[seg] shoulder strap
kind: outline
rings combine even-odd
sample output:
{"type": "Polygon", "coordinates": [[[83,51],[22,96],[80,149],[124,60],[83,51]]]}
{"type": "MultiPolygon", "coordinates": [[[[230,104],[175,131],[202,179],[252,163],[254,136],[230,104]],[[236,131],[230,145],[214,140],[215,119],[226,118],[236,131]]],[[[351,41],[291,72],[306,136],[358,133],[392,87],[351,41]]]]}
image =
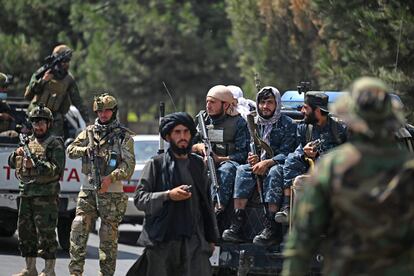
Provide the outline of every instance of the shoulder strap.
{"type": "Polygon", "coordinates": [[[306,127],[306,143],[308,143],[312,141],[312,137],[313,125],[311,124],[307,124],[306,127]]]}

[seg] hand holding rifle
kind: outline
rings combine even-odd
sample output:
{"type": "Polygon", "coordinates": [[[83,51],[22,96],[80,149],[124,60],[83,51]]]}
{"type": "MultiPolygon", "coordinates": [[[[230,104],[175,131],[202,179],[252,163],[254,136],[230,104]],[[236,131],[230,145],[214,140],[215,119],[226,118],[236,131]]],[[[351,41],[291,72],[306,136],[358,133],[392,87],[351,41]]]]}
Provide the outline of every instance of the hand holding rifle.
{"type": "Polygon", "coordinates": [[[16,148],[16,155],[24,156],[24,168],[30,169],[31,168],[35,168],[36,166],[36,157],[32,155],[32,154],[28,146],[29,142],[29,138],[28,136],[21,133],[20,132],[19,136],[21,147],[20,146],[17,150],[16,148]]]}

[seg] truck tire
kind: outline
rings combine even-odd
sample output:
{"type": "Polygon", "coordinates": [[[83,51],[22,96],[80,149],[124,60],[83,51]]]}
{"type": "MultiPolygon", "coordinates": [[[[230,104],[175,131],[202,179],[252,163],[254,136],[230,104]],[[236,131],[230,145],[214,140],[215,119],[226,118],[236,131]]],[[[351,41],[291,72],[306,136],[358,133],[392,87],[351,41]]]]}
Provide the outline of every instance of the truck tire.
{"type": "Polygon", "coordinates": [[[59,243],[63,251],[68,252],[69,252],[70,244],[70,237],[71,225],[73,218],[74,217],[59,217],[57,229],[59,243]]]}

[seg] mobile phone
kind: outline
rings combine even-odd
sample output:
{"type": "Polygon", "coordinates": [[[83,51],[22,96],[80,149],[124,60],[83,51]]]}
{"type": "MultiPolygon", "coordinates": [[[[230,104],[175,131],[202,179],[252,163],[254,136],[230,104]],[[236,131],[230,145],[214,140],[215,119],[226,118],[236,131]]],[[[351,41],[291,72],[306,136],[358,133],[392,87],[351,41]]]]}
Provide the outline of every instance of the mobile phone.
{"type": "Polygon", "coordinates": [[[187,185],[187,186],[183,188],[186,192],[191,192],[191,189],[192,185],[187,185]]]}

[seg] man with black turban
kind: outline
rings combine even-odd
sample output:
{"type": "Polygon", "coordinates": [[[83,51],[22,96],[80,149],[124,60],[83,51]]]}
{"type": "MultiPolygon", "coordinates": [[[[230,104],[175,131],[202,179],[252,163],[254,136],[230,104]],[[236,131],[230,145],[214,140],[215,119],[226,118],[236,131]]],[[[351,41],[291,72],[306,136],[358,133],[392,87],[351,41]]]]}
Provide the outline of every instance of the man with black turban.
{"type": "Polygon", "coordinates": [[[192,139],[196,132],[196,128],[193,120],[187,113],[180,112],[166,115],[160,123],[160,135],[171,145],[165,153],[153,157],[144,167],[135,195],[135,204],[138,209],[145,212],[145,220],[139,240],[139,244],[146,247],[142,255],[126,275],[149,275],[167,276],[178,275],[189,276],[194,275],[203,276],[212,275],[209,258],[214,248],[214,244],[218,238],[218,230],[209,193],[209,189],[204,162],[199,156],[190,153],[192,139]]]}

